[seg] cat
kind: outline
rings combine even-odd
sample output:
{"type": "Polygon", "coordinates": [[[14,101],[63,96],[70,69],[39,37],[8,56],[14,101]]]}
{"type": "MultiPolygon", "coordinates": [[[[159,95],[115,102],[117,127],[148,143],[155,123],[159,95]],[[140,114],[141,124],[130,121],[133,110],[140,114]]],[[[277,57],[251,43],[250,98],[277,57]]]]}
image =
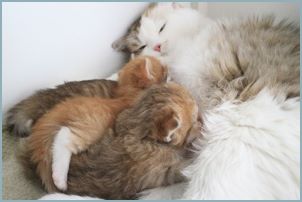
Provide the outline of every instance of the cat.
{"type": "MultiPolygon", "coordinates": [[[[173,80],[186,86],[197,100],[197,104],[204,115],[204,127],[209,129],[204,131],[198,148],[202,148],[204,152],[198,152],[199,157],[184,171],[191,180],[182,186],[152,190],[146,198],[150,199],[158,197],[157,199],[173,198],[176,192],[177,198],[198,199],[299,199],[299,186],[300,180],[299,169],[300,129],[299,125],[300,97],[299,86],[300,64],[299,59],[300,51],[299,28],[296,24],[285,21],[279,22],[272,17],[258,17],[234,19],[213,20],[203,16],[188,6],[180,6],[176,3],[157,3],[150,6],[129,30],[127,34],[113,44],[113,48],[134,55],[152,55],[167,64],[173,80]],[[238,167],[228,163],[237,158],[246,160],[237,161],[238,167]],[[269,171],[277,166],[283,174],[269,171]],[[252,152],[244,153],[247,149],[249,144],[253,146],[252,152]],[[259,162],[255,154],[259,154],[265,163],[259,162]],[[233,153],[229,150],[231,143],[235,149],[233,153]],[[222,158],[212,158],[218,152],[222,158]],[[248,132],[253,127],[254,136],[248,132]],[[282,146],[271,143],[283,142],[282,146]],[[220,177],[223,173],[230,179],[220,177]],[[244,138],[240,131],[245,131],[244,138]],[[276,182],[271,176],[280,180],[276,182]],[[223,138],[230,141],[219,141],[223,138]],[[258,147],[264,144],[269,147],[258,147]],[[253,138],[261,134],[261,138],[253,138]],[[215,175],[209,174],[215,171],[215,175]]],[[[17,122],[14,127],[23,128],[26,122],[17,122]]],[[[21,106],[15,114],[24,112],[26,108],[21,106]]],[[[31,120],[30,115],[24,120],[31,120]]]]}
{"type": "Polygon", "coordinates": [[[113,92],[117,85],[117,82],[103,79],[94,79],[96,80],[74,81],[65,83],[53,88],[40,90],[29,97],[21,101],[11,108],[6,114],[4,127],[7,132],[12,135],[15,135],[19,137],[27,137],[31,133],[31,129],[38,119],[57,104],[69,98],[79,96],[96,97],[108,98],[112,98],[113,92]]]}
{"type": "Polygon", "coordinates": [[[157,189],[148,196],[160,196],[164,199],[173,198],[173,194],[179,195],[183,190],[181,199],[298,199],[300,195],[300,146],[299,142],[300,136],[299,116],[300,106],[300,31],[298,25],[284,20],[279,21],[271,16],[259,16],[237,19],[229,19],[213,20],[201,15],[198,11],[186,6],[177,6],[177,2],[152,4],[130,28],[125,35],[112,44],[113,48],[118,51],[123,51],[134,56],[147,55],[153,56],[169,67],[169,73],[173,81],[181,84],[190,90],[204,116],[204,127],[207,128],[196,147],[201,149],[198,153],[199,157],[187,168],[183,171],[191,180],[180,189],[157,189]]]}
{"type": "Polygon", "coordinates": [[[143,90],[154,84],[158,84],[166,81],[167,75],[166,68],[160,64],[157,60],[151,57],[139,57],[128,62],[119,72],[119,77],[117,87],[113,90],[113,99],[106,99],[98,97],[78,97],[70,98],[58,104],[39,119],[35,124],[27,141],[27,147],[30,153],[31,161],[36,164],[37,172],[40,176],[43,183],[48,191],[54,191],[52,182],[47,171],[51,170],[53,181],[57,188],[63,191],[67,189],[67,177],[69,164],[71,155],[84,151],[92,144],[103,137],[106,130],[113,125],[115,119],[118,113],[132,105],[136,98],[143,90]]]}
{"type": "MultiPolygon", "coordinates": [[[[135,101],[134,105],[121,112],[116,119],[115,125],[107,130],[106,134],[93,145],[84,152],[72,156],[68,176],[68,185],[65,193],[94,196],[109,199],[132,199],[137,198],[137,193],[146,189],[185,181],[187,179],[178,171],[191,161],[193,157],[190,151],[190,144],[196,135],[200,135],[201,124],[198,120],[198,109],[194,100],[187,90],[181,86],[172,82],[164,84],[155,85],[144,91],[140,97],[135,101]],[[170,137],[171,141],[166,142],[164,137],[170,137]]],[[[51,170],[43,170],[47,175],[51,178],[51,170]]],[[[31,152],[26,154],[27,159],[31,157],[31,152]]]]}
{"type": "Polygon", "coordinates": [[[293,23],[287,23],[286,21],[276,22],[272,16],[250,18],[243,20],[228,20],[214,21],[199,14],[196,10],[176,4],[163,3],[159,4],[152,4],[130,28],[128,33],[113,43],[112,47],[118,51],[124,51],[135,55],[153,55],[169,66],[171,76],[174,80],[190,88],[197,89],[205,79],[207,85],[202,87],[202,92],[193,93],[203,105],[202,109],[217,106],[226,98],[230,100],[237,99],[244,101],[254,96],[265,87],[271,88],[276,91],[285,93],[288,98],[299,96],[299,28],[293,23]],[[257,35],[249,35],[252,30],[257,35]],[[256,47],[262,55],[257,55],[256,47]],[[190,63],[190,71],[187,67],[190,63]],[[219,54],[220,58],[215,58],[219,54]]]}

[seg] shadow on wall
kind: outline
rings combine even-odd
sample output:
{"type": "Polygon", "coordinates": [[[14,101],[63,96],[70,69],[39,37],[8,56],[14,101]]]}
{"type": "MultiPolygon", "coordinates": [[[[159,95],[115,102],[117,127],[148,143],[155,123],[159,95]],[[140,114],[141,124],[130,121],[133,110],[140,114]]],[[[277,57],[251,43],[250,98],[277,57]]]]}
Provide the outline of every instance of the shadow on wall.
{"type": "Polygon", "coordinates": [[[2,68],[3,80],[3,91],[2,110],[5,111],[15,103],[28,96],[38,89],[50,87],[66,81],[91,79],[96,78],[105,78],[122,66],[124,58],[122,54],[114,52],[111,47],[111,43],[126,31],[127,27],[138,17],[147,5],[147,3],[132,3],[128,2],[124,3],[80,2],[14,2],[5,2],[2,4],[3,52],[3,64],[2,68]]]}

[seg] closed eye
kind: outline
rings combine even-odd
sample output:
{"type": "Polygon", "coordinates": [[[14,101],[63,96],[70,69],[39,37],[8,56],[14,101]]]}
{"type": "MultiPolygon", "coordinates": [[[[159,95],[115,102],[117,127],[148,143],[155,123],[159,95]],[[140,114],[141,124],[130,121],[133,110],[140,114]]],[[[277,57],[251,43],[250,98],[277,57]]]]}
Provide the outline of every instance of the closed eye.
{"type": "Polygon", "coordinates": [[[160,28],[159,33],[161,33],[162,32],[166,25],[166,23],[160,28]]]}
{"type": "Polygon", "coordinates": [[[142,46],[137,50],[143,50],[146,46],[147,45],[144,45],[142,46]]]}
{"type": "Polygon", "coordinates": [[[133,52],[136,54],[140,53],[147,45],[144,45],[140,47],[136,50],[133,52]]]}

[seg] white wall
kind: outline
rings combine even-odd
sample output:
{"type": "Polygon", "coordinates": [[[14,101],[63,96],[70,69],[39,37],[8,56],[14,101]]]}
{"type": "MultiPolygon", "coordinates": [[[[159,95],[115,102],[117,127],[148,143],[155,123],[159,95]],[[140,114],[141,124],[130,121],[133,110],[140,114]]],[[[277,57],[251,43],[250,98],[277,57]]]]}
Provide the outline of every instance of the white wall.
{"type": "Polygon", "coordinates": [[[2,49],[3,53],[2,74],[2,110],[5,111],[20,100],[31,94],[36,90],[60,84],[65,81],[90,79],[97,78],[105,78],[122,65],[122,55],[113,51],[111,47],[111,43],[120,36],[144,9],[147,3],[82,3],[2,3],[2,49]]]}
{"type": "MultiPolygon", "coordinates": [[[[58,3],[2,3],[2,54],[3,59],[2,68],[2,109],[5,111],[14,104],[39,89],[53,86],[66,81],[79,80],[97,78],[105,78],[122,65],[123,61],[122,55],[115,52],[111,49],[111,43],[120,36],[139,14],[143,10],[147,3],[58,3]]],[[[299,4],[277,3],[200,3],[200,12],[210,15],[210,17],[217,18],[236,16],[244,16],[256,13],[274,13],[278,16],[299,20],[299,4]]]]}

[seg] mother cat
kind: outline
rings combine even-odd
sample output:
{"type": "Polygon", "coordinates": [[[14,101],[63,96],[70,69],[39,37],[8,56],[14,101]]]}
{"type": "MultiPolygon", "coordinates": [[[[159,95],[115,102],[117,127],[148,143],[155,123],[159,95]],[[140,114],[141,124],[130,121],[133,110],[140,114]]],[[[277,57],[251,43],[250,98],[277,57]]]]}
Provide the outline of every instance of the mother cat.
{"type": "Polygon", "coordinates": [[[146,199],[167,199],[171,198],[200,199],[299,199],[300,195],[300,114],[300,107],[299,58],[300,52],[299,27],[285,21],[278,22],[272,17],[256,17],[247,19],[214,21],[201,16],[195,10],[175,4],[153,4],[146,10],[138,21],[134,23],[125,36],[115,42],[113,46],[116,50],[128,52],[135,55],[153,55],[168,65],[172,79],[186,86],[197,99],[200,109],[204,111],[206,131],[197,146],[200,150],[198,159],[183,172],[192,180],[187,184],[179,185],[151,190],[146,199]]]}

